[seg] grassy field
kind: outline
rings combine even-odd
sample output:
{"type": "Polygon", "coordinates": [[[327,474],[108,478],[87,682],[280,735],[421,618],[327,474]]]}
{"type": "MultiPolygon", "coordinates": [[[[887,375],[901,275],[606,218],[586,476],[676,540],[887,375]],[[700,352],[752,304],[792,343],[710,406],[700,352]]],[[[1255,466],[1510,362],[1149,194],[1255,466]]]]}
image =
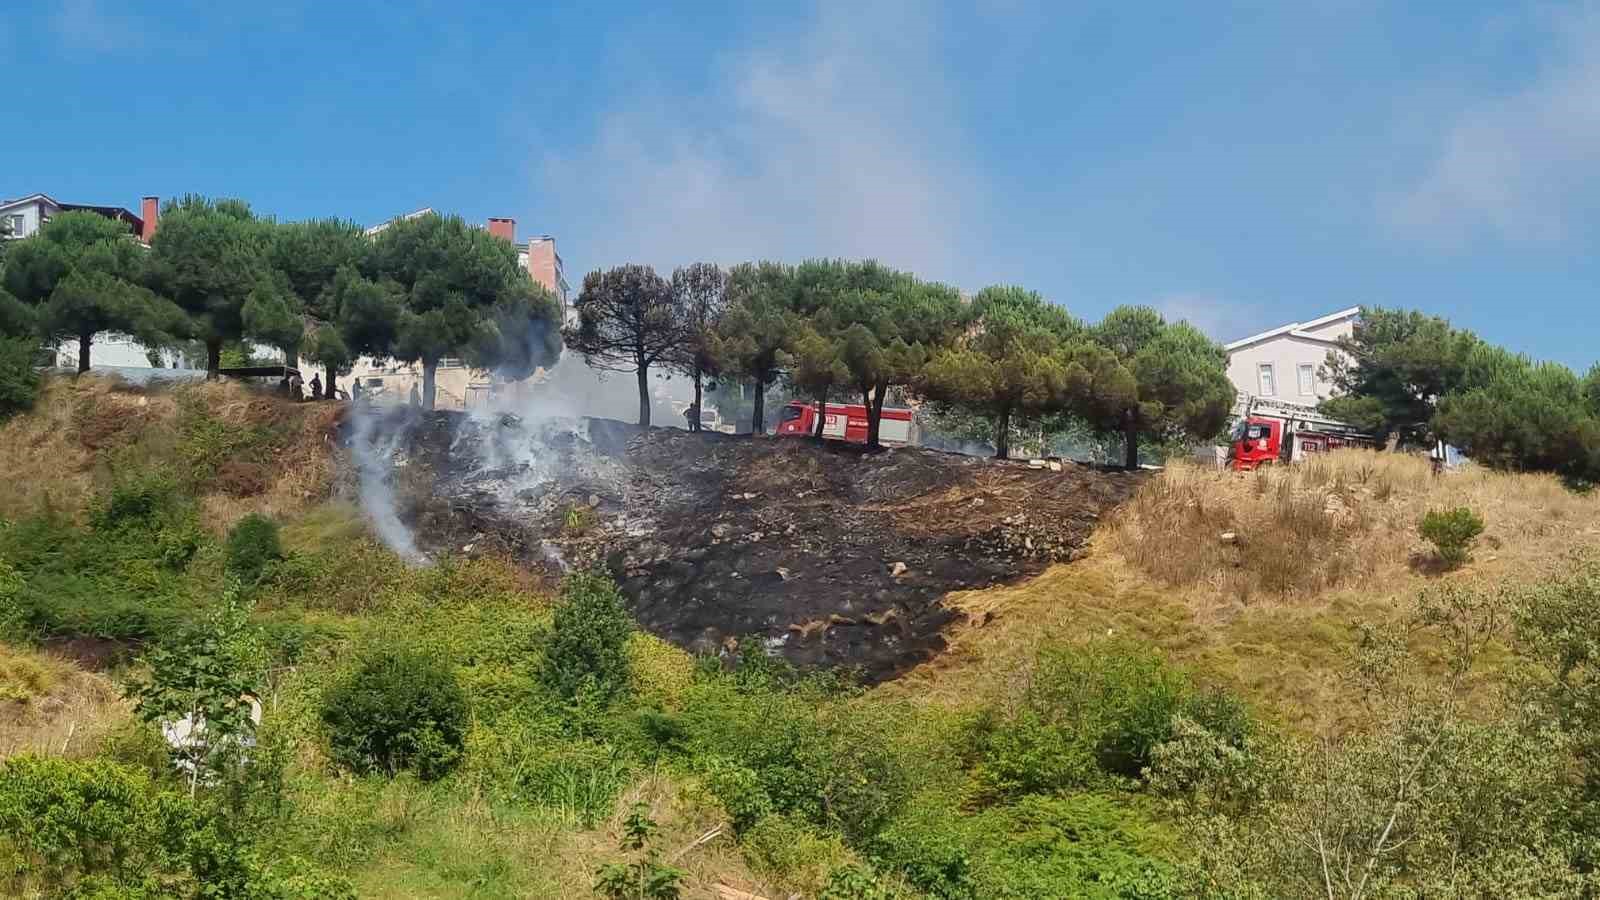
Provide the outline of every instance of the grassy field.
{"type": "MultiPolygon", "coordinates": [[[[994,793],[995,772],[1014,763],[1010,732],[1054,715],[1038,693],[1065,676],[1127,692],[1121,670],[1173,678],[1175,704],[1202,688],[1224,688],[1267,722],[1295,733],[1337,734],[1349,726],[1357,690],[1346,676],[1361,622],[1396,628],[1415,597],[1442,584],[1521,585],[1570,568],[1600,535],[1600,496],[1574,494],[1549,477],[1468,470],[1437,477],[1416,457],[1354,452],[1246,475],[1176,465],[1153,477],[1095,536],[1089,556],[1018,584],[950,596],[962,616],[944,655],[867,693],[775,674],[719,674],[648,635],[628,640],[628,702],[604,709],[554,697],[538,674],[551,637],[554,588],[505,560],[479,559],[411,569],[370,539],[356,509],[337,495],[336,404],[287,404],[228,385],[136,391],[90,378],[50,380],[36,412],[0,425],[0,445],[19,475],[0,484],[0,591],[34,617],[0,649],[0,756],[104,757],[164,779],[171,775],[121,693],[143,650],[214,602],[225,573],[224,535],[248,513],[279,521],[284,558],[247,595],[274,659],[264,696],[263,757],[284,760],[263,850],[346,878],[360,897],[591,897],[597,866],[618,859],[623,818],[640,803],[658,824],[662,860],[685,871],[686,897],[717,897],[723,887],[767,897],[814,896],[845,867],[875,863],[881,897],[972,896],[940,889],[1026,894],[1042,885],[1097,884],[1095,896],[1183,896],[1113,889],[1085,874],[1119,872],[1140,883],[1177,885],[1188,850],[1173,818],[1129,777],[1083,762],[1055,793],[994,793]],[[472,705],[461,764],[447,779],[356,777],[333,764],[318,715],[322,695],[373,650],[397,645],[447,661],[472,705]],[[1427,510],[1469,506],[1488,523],[1469,565],[1444,573],[1415,528],[1427,510]],[[117,498],[139,500],[142,520],[117,524],[117,498]],[[1073,651],[1110,669],[1061,672],[1073,651]],[[1056,848],[1023,860],[1023,847],[1056,848]]],[[[1485,692],[1498,683],[1500,656],[1488,652],[1473,675],[1485,692]]],[[[1100,724],[1047,721],[1052,742],[1100,724]]],[[[1412,643],[1425,662],[1439,649],[1420,635],[1412,643]]]]}

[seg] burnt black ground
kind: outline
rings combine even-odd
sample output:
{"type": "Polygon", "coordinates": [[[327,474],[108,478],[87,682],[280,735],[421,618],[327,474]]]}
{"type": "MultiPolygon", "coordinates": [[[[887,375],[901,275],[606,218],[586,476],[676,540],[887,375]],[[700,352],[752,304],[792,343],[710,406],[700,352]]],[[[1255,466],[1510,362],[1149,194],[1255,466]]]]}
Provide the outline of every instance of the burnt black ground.
{"type": "Polygon", "coordinates": [[[404,518],[416,529],[419,543],[432,553],[507,553],[536,568],[603,567],[617,578],[643,628],[695,652],[717,652],[742,635],[760,637],[770,650],[801,666],[852,666],[869,682],[890,678],[940,651],[953,614],[940,602],[947,592],[1015,581],[1079,554],[1102,513],[1127,499],[1141,476],[1066,463],[1060,471],[913,448],[869,454],[850,446],[799,439],[698,434],[591,419],[528,425],[512,418],[475,420],[456,413],[396,412],[387,426],[409,428],[396,471],[404,518]]]}

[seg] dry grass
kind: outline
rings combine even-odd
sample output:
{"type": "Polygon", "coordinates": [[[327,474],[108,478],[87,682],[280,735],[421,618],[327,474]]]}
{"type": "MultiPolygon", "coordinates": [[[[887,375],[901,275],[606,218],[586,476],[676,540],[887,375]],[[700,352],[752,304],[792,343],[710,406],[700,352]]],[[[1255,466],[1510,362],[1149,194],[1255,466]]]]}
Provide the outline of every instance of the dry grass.
{"type": "Polygon", "coordinates": [[[1600,530],[1600,497],[1573,495],[1552,478],[1472,469],[1435,478],[1424,459],[1350,451],[1300,466],[1243,475],[1179,465],[1150,480],[1095,538],[1090,557],[1014,586],[953,594],[947,601],[967,622],[952,635],[950,651],[878,691],[962,707],[1003,693],[1044,641],[1126,636],[1152,644],[1205,678],[1231,686],[1286,725],[1308,731],[1332,730],[1347,720],[1354,698],[1343,676],[1360,622],[1397,622],[1418,593],[1441,578],[1491,585],[1528,581],[1569,567],[1572,556],[1596,545],[1600,530]],[[1439,577],[1428,563],[1432,550],[1416,533],[1417,522],[1428,509],[1470,506],[1488,522],[1474,560],[1461,570],[1439,577]],[[1239,536],[1236,543],[1219,540],[1229,530],[1239,536]]]}
{"type": "Polygon", "coordinates": [[[328,498],[337,460],[335,434],[345,405],[333,403],[291,403],[237,382],[132,387],[118,378],[92,375],[78,377],[47,377],[34,411],[0,424],[0,453],[20,477],[0,481],[0,518],[14,519],[36,512],[46,501],[61,511],[81,512],[95,492],[109,480],[117,466],[161,462],[178,465],[188,449],[180,424],[183,403],[189,402],[235,434],[266,427],[277,437],[267,459],[247,462],[232,460],[210,479],[202,498],[202,519],[207,526],[220,533],[251,511],[281,518],[294,515],[328,498]]]}
{"type": "Polygon", "coordinates": [[[1473,568],[1483,578],[1521,577],[1554,571],[1573,550],[1592,544],[1600,533],[1600,497],[1574,495],[1551,476],[1497,473],[1476,467],[1435,477],[1424,458],[1345,450],[1307,463],[1243,474],[1178,464],[1146,484],[1122,513],[1112,531],[1112,547],[1156,582],[1226,606],[1248,606],[1258,602],[1315,604],[1326,591],[1349,588],[1385,593],[1429,573],[1433,550],[1418,536],[1416,525],[1427,510],[1466,506],[1488,522],[1473,568]]]}
{"type": "Polygon", "coordinates": [[[0,644],[0,760],[23,752],[76,755],[93,752],[103,734],[127,718],[129,711],[116,688],[104,677],[81,670],[71,662],[31,650],[0,644]]]}

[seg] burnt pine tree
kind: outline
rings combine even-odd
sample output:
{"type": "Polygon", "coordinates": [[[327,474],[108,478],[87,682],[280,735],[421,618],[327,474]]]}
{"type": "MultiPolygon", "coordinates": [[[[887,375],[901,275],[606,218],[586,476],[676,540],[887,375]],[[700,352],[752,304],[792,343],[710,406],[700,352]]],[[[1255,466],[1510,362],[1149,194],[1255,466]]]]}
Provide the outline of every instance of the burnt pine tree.
{"type": "Polygon", "coordinates": [[[813,436],[819,440],[823,438],[829,398],[832,392],[850,383],[850,374],[841,357],[839,344],[831,334],[831,316],[825,309],[809,319],[800,320],[791,337],[788,352],[789,363],[788,380],[798,394],[815,398],[819,406],[813,436]]]}
{"type": "Polygon", "coordinates": [[[10,246],[4,273],[4,286],[18,299],[33,306],[32,321],[47,340],[75,339],[78,343],[78,372],[89,370],[91,346],[95,335],[108,331],[130,333],[151,344],[171,342],[187,328],[181,309],[142,286],[145,268],[144,251],[133,241],[128,224],[88,211],[68,211],[53,218],[36,234],[10,246]]]}
{"type": "Polygon", "coordinates": [[[1091,331],[1091,340],[1067,348],[1073,363],[1068,376],[1078,413],[1098,429],[1123,436],[1126,467],[1137,468],[1139,443],[1147,436],[1162,440],[1207,440],[1218,434],[1226,423],[1237,394],[1225,373],[1226,355],[1222,348],[1186,322],[1170,323],[1149,307],[1118,307],[1091,331]]]}
{"type": "Polygon", "coordinates": [[[720,362],[724,372],[751,379],[755,390],[751,430],[758,434],[764,432],[765,395],[767,388],[782,374],[785,350],[796,327],[796,317],[793,311],[795,288],[794,268],[780,263],[765,261],[738,265],[729,272],[726,285],[727,307],[715,331],[720,362]]]}
{"type": "Polygon", "coordinates": [[[1018,287],[996,286],[983,289],[971,301],[973,324],[953,347],[936,352],[926,366],[918,389],[924,396],[977,413],[994,423],[992,438],[998,459],[1008,458],[1014,416],[1034,417],[1062,412],[1074,401],[1072,386],[1084,384],[1082,377],[1073,378],[1068,344],[1080,335],[1083,327],[1062,308],[1051,304],[1035,292],[1018,287]]]}
{"type": "MultiPolygon", "coordinates": [[[[698,414],[703,404],[703,382],[717,376],[719,369],[716,341],[716,329],[726,307],[726,275],[716,264],[701,262],[674,270],[670,282],[675,308],[682,313],[685,338],[668,359],[670,366],[691,378],[694,390],[693,408],[698,414]]],[[[696,415],[688,421],[689,431],[701,431],[701,419],[696,415]]]]}
{"type": "Polygon", "coordinates": [[[578,322],[563,332],[565,344],[581,354],[589,366],[610,371],[633,372],[637,378],[640,426],[651,425],[651,406],[648,380],[649,368],[682,350],[687,334],[685,319],[670,285],[650,267],[632,264],[588,273],[575,304],[578,322]]]}

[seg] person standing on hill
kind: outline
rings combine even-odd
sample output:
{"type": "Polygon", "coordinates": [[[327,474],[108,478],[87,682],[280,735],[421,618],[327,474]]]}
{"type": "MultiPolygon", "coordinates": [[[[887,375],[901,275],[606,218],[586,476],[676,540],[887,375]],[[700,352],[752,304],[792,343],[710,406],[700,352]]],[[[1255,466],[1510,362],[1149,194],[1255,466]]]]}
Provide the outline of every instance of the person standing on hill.
{"type": "Polygon", "coordinates": [[[410,388],[409,397],[409,404],[414,407],[420,405],[420,393],[417,385],[414,381],[410,388]]]}
{"type": "Polygon", "coordinates": [[[323,399],[323,394],[322,385],[319,374],[314,374],[310,382],[311,396],[311,400],[319,400],[323,399]]]}

